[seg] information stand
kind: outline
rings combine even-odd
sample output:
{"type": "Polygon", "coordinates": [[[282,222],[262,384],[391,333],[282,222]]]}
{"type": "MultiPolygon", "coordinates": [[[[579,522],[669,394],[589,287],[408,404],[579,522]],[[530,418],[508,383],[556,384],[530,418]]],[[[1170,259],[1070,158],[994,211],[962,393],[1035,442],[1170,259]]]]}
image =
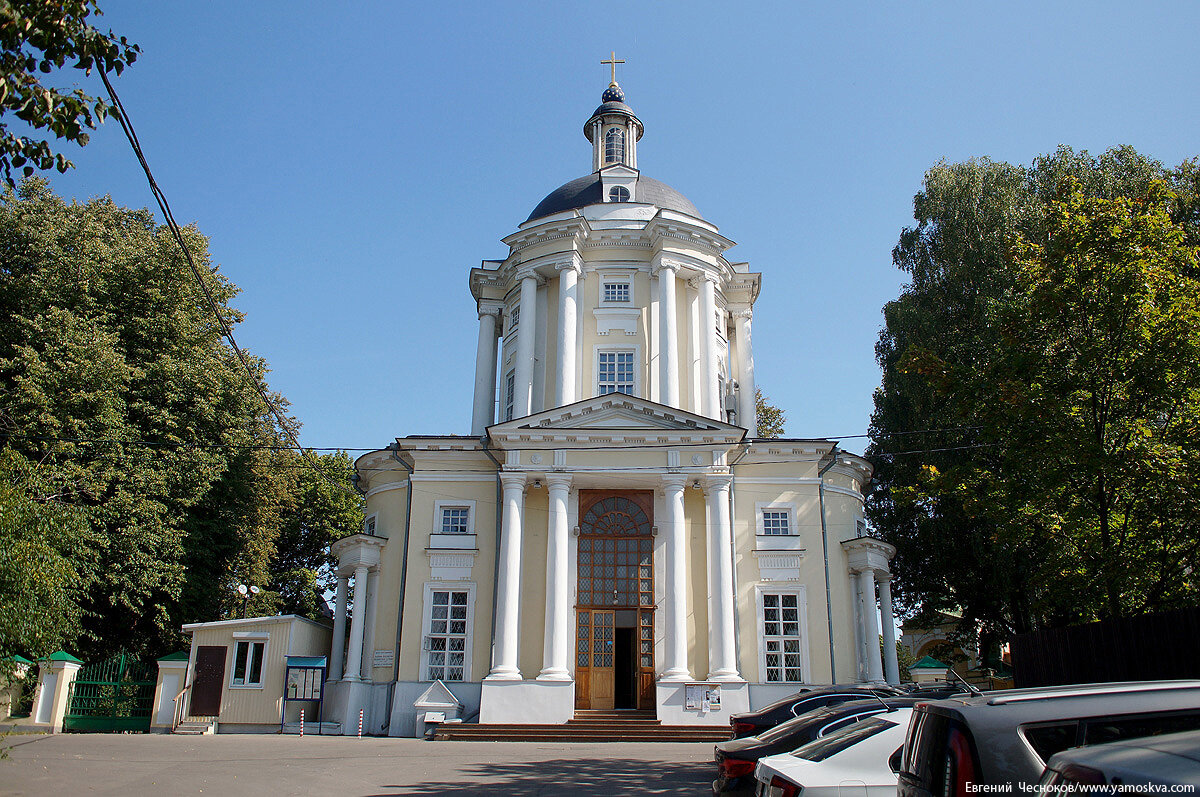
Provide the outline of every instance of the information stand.
{"type": "Polygon", "coordinates": [[[323,733],[323,696],[327,661],[326,657],[296,656],[287,656],[285,683],[281,714],[280,733],[284,731],[287,703],[301,701],[318,703],[316,714],[319,735],[323,733]]]}

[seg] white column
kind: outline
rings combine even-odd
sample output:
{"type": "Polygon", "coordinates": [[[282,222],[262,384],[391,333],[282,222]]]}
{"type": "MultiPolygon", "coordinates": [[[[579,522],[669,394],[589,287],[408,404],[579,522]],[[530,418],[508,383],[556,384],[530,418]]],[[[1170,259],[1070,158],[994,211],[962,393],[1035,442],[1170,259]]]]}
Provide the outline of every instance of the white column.
{"type": "Polygon", "coordinates": [[[754,366],[751,337],[751,325],[752,311],[748,308],[734,312],[737,336],[739,399],[737,425],[747,429],[751,437],[757,436],[757,424],[755,398],[754,366]]]}
{"type": "Polygon", "coordinates": [[[547,546],[547,591],[543,667],[537,680],[570,680],[568,661],[574,639],[569,602],[568,565],[568,495],[572,477],[564,474],[551,474],[546,477],[549,499],[549,512],[547,546]]]}
{"type": "Polygon", "coordinates": [[[513,418],[524,417],[530,414],[533,386],[534,346],[536,331],[536,321],[537,277],[531,274],[522,279],[520,291],[520,308],[517,333],[517,347],[515,367],[515,396],[513,418]]]}
{"type": "Polygon", "coordinates": [[[700,281],[700,325],[701,377],[703,381],[701,410],[699,414],[712,418],[720,418],[720,401],[718,385],[718,379],[716,327],[715,277],[705,273],[700,281]]]}
{"type": "Polygon", "coordinates": [[[883,645],[884,672],[888,684],[899,685],[900,679],[897,656],[893,607],[890,586],[891,574],[880,572],[878,578],[880,599],[883,645]]]}
{"type": "Polygon", "coordinates": [[[498,576],[493,668],[486,678],[496,680],[522,680],[518,665],[518,632],[520,585],[520,568],[522,541],[524,497],[526,477],[524,473],[501,473],[503,487],[501,543],[498,576]]]}
{"type": "Polygon", "coordinates": [[[865,568],[858,574],[861,590],[863,627],[867,670],[867,680],[871,682],[880,682],[884,680],[879,640],[880,634],[876,609],[876,596],[874,570],[870,568],[865,568]]]}
{"type": "Polygon", "coordinates": [[[367,600],[368,566],[360,565],[355,568],[353,604],[350,639],[346,669],[345,680],[354,681],[361,680],[362,659],[365,627],[365,619],[367,600]]]}
{"type": "Polygon", "coordinates": [[[373,656],[378,593],[379,573],[377,569],[371,569],[368,574],[366,594],[366,605],[362,668],[361,675],[364,680],[369,681],[373,680],[373,656]]]}
{"type": "Polygon", "coordinates": [[[558,365],[556,399],[557,406],[563,406],[576,401],[576,341],[577,319],[577,287],[579,267],[573,260],[572,263],[558,265],[559,277],[558,334],[557,339],[558,365]]]}
{"type": "Polygon", "coordinates": [[[729,493],[731,478],[727,475],[720,474],[707,477],[707,491],[708,551],[710,576],[709,613],[709,654],[710,672],[707,679],[714,681],[741,681],[736,662],[733,569],[731,546],[732,534],[729,510],[729,493]]]}
{"type": "Polygon", "coordinates": [[[472,435],[482,435],[487,427],[494,422],[497,354],[497,308],[479,307],[479,327],[472,421],[472,435]]]}
{"type": "Polygon", "coordinates": [[[674,475],[663,476],[666,509],[665,582],[665,640],[663,681],[691,681],[686,658],[686,595],[684,502],[682,498],[687,480],[683,475],[674,475]]]}
{"type": "Polygon", "coordinates": [[[348,578],[344,576],[338,575],[335,596],[335,607],[332,646],[328,676],[328,680],[333,681],[342,679],[345,648],[348,578]]]}
{"type": "Polygon", "coordinates": [[[660,403],[677,408],[681,407],[679,392],[679,373],[678,330],[676,296],[676,273],[679,268],[678,264],[667,261],[658,264],[660,339],[659,347],[660,369],[660,403]]]}

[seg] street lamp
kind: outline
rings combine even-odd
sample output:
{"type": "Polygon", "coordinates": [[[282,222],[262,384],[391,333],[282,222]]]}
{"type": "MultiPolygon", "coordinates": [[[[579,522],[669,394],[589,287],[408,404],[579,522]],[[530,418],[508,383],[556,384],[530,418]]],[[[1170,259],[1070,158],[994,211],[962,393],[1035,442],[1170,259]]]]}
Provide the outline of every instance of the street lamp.
{"type": "Polygon", "coordinates": [[[239,584],[236,591],[242,596],[242,609],[241,616],[243,620],[246,616],[247,604],[250,596],[259,594],[261,591],[260,587],[251,585],[239,584]]]}

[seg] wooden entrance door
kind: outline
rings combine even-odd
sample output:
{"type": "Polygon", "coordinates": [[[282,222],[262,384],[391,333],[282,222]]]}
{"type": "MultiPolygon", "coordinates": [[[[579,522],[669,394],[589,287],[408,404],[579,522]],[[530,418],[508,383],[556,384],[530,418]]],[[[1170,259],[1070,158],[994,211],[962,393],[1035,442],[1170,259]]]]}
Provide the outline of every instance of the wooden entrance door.
{"type": "Polygon", "coordinates": [[[218,716],[223,688],[227,646],[200,646],[197,651],[196,663],[189,714],[193,716],[218,716]]]}
{"type": "Polygon", "coordinates": [[[610,610],[579,610],[578,615],[577,640],[583,644],[577,644],[579,662],[587,658],[588,666],[576,668],[582,675],[581,679],[577,678],[577,708],[612,710],[615,706],[615,626],[614,622],[615,612],[610,610]]]}
{"type": "Polygon", "coordinates": [[[647,491],[580,491],[580,531],[577,562],[576,709],[613,709],[620,694],[622,708],[630,708],[631,695],[636,708],[649,708],[654,705],[653,616],[654,611],[652,514],[653,494],[647,491]],[[630,660],[617,662],[618,626],[625,635],[620,641],[630,660]],[[618,685],[614,680],[618,677],[629,680],[618,685]]]}

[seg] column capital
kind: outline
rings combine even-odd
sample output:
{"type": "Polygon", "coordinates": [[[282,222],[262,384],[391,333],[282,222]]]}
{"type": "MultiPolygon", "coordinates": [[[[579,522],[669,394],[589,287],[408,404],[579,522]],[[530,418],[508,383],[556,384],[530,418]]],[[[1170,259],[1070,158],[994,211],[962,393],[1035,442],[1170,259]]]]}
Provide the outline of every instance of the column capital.
{"type": "Polygon", "coordinates": [[[516,274],[515,277],[516,281],[533,280],[537,286],[545,285],[547,281],[545,277],[535,271],[531,267],[516,274]]]}
{"type": "Polygon", "coordinates": [[[744,320],[748,321],[752,319],[753,312],[752,308],[746,307],[737,309],[729,308],[729,312],[732,317],[738,320],[744,320]]]}
{"type": "Polygon", "coordinates": [[[527,474],[523,472],[502,471],[499,475],[504,489],[506,490],[516,488],[524,489],[527,482],[527,474]]]}
{"type": "Polygon", "coordinates": [[[560,262],[555,264],[554,267],[557,272],[571,271],[576,273],[578,275],[582,270],[580,263],[576,262],[576,260],[573,256],[572,260],[560,262]]]}
{"type": "Polygon", "coordinates": [[[503,312],[504,307],[504,303],[494,300],[479,300],[477,303],[477,310],[479,318],[490,315],[497,317],[503,312]]]}
{"type": "Polygon", "coordinates": [[[717,492],[728,489],[732,482],[732,475],[725,473],[714,473],[705,475],[703,479],[704,489],[706,494],[717,492]]]}
{"type": "Polygon", "coordinates": [[[572,475],[564,473],[547,473],[545,479],[548,490],[560,490],[569,491],[572,483],[572,475]]]}
{"type": "Polygon", "coordinates": [[[665,259],[660,259],[652,265],[651,270],[652,275],[656,275],[665,270],[674,273],[678,273],[681,269],[683,264],[677,261],[665,259]]]}
{"type": "Polygon", "coordinates": [[[663,489],[667,491],[676,489],[681,490],[685,488],[689,480],[689,475],[669,473],[662,476],[662,481],[663,489]]]}

